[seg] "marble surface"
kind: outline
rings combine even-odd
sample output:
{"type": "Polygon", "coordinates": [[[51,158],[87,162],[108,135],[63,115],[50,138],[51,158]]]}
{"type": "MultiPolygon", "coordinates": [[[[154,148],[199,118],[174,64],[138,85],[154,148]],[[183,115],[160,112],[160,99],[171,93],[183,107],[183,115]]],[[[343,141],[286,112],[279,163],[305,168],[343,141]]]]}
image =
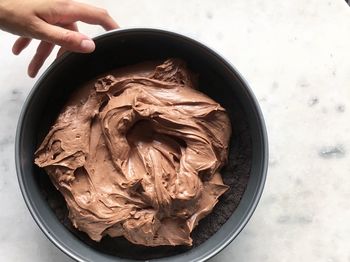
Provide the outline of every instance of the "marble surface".
{"type": "MultiPolygon", "coordinates": [[[[153,0],[119,0],[99,1],[86,1],[107,8],[123,27],[159,27],[183,33],[193,37],[216,49],[234,64],[248,81],[260,102],[265,117],[269,135],[270,157],[268,176],[264,193],[257,209],[247,226],[235,241],[211,261],[285,262],[298,261],[350,262],[350,56],[350,9],[343,0],[295,0],[291,1],[269,0],[171,1],[153,0]]],[[[14,147],[15,129],[22,104],[35,81],[26,76],[26,67],[36,47],[32,46],[19,57],[13,56],[10,51],[14,36],[0,32],[0,122],[0,247],[1,261],[71,261],[47,240],[37,227],[26,208],[18,187],[14,164],[14,147]]],[[[97,27],[81,25],[82,31],[92,36],[103,31],[97,27]]],[[[45,66],[53,60],[53,55],[45,66]]]]}

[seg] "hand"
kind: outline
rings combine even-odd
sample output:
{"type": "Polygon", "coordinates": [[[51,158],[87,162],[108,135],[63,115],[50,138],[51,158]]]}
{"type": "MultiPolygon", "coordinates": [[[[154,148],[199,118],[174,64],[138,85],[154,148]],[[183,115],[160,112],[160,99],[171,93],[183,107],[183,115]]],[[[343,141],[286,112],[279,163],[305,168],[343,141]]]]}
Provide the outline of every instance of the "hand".
{"type": "Polygon", "coordinates": [[[28,76],[35,77],[41,67],[56,45],[62,46],[58,52],[58,56],[67,50],[84,53],[89,53],[94,51],[95,45],[93,41],[88,37],[78,32],[76,22],[80,21],[92,24],[100,25],[107,30],[118,28],[117,24],[111,17],[106,10],[70,0],[0,0],[0,28],[9,32],[20,36],[14,44],[12,50],[15,55],[20,54],[30,43],[33,38],[41,40],[36,52],[28,67],[28,76]]]}

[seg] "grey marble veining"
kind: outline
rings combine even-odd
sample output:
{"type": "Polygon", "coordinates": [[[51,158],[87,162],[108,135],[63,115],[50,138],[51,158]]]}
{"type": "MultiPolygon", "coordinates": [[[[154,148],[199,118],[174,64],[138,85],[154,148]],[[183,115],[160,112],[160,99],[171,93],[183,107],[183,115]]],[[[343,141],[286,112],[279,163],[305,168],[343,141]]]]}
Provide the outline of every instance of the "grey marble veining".
{"type": "MultiPolygon", "coordinates": [[[[106,7],[122,26],[147,27],[160,27],[189,35],[216,49],[234,64],[248,81],[259,101],[265,117],[269,135],[270,155],[268,178],[262,199],[250,222],[235,241],[211,261],[246,261],[250,262],[301,261],[350,262],[350,120],[350,9],[343,0],[299,0],[289,1],[271,0],[169,1],[123,0],[86,1],[106,7]]],[[[38,229],[26,208],[18,187],[14,164],[14,140],[17,121],[21,107],[35,81],[26,77],[26,67],[36,47],[32,46],[17,58],[9,52],[15,37],[0,31],[0,121],[0,247],[1,261],[71,261],[51,244],[38,229]]],[[[81,29],[89,35],[96,35],[103,30],[97,27],[81,25],[81,29]]],[[[53,55],[45,66],[53,60],[53,55]]]]}

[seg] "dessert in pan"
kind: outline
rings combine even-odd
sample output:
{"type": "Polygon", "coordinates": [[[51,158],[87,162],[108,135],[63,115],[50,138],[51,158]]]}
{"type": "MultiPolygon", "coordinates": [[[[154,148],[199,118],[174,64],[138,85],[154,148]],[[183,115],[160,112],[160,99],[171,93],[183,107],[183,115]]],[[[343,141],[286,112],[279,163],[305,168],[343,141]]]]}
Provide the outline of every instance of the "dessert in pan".
{"type": "Polygon", "coordinates": [[[87,83],[72,95],[48,133],[35,153],[35,163],[46,171],[52,182],[64,197],[69,211],[69,218],[75,228],[86,233],[93,241],[100,241],[104,236],[117,237],[122,236],[134,244],[147,246],[178,245],[192,246],[191,233],[201,219],[208,215],[229,187],[223,183],[220,171],[227,161],[231,127],[230,121],[225,109],[212,99],[197,90],[196,77],[187,68],[185,63],[179,59],[169,59],[161,62],[157,61],[147,62],[115,70],[87,83]]]}

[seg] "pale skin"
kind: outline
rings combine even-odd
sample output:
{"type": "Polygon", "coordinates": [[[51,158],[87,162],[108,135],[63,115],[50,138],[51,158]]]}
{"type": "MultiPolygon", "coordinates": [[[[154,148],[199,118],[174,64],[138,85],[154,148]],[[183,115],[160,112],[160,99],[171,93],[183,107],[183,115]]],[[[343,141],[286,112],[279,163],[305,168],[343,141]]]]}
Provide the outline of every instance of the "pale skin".
{"type": "Polygon", "coordinates": [[[28,76],[35,77],[45,61],[51,53],[55,45],[60,46],[57,56],[59,56],[66,50],[83,53],[90,53],[94,51],[95,45],[91,38],[79,32],[76,23],[78,21],[101,26],[106,30],[110,30],[118,28],[118,24],[113,19],[106,10],[86,4],[70,0],[0,0],[0,29],[20,36],[13,45],[12,52],[16,55],[20,54],[30,43],[32,39],[37,39],[41,40],[37,48],[36,52],[28,66],[28,76]]]}

